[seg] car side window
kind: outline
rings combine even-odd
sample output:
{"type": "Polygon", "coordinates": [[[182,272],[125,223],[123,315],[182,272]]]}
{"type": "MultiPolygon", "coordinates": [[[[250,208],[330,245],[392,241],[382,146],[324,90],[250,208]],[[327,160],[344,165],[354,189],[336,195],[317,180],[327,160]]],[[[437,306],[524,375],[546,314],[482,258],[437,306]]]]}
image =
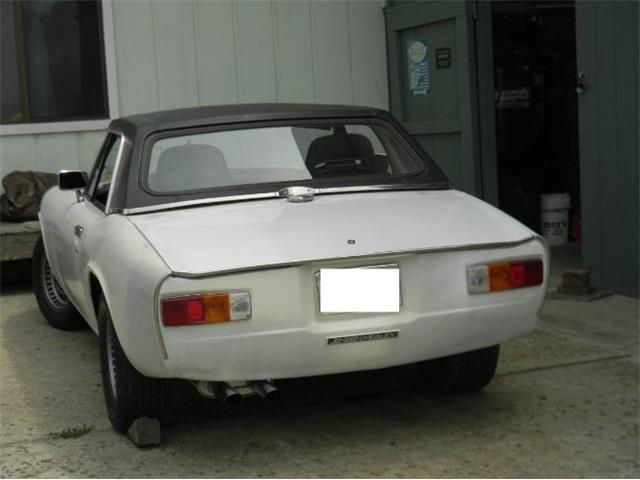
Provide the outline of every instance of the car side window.
{"type": "Polygon", "coordinates": [[[123,138],[113,135],[109,135],[106,142],[106,147],[102,152],[102,156],[94,169],[87,193],[94,204],[103,210],[105,209],[111,186],[112,180],[114,173],[119,150],[123,138]]]}

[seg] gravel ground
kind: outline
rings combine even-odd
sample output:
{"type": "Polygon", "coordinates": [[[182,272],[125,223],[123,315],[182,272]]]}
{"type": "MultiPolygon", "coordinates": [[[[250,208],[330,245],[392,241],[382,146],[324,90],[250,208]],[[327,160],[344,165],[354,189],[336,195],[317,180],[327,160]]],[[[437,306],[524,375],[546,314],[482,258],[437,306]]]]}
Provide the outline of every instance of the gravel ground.
{"type": "Polygon", "coordinates": [[[184,398],[175,408],[177,416],[163,432],[164,441],[161,447],[140,450],[110,428],[105,411],[100,382],[97,340],[89,330],[68,333],[49,329],[38,310],[32,293],[26,288],[3,289],[0,302],[0,477],[496,477],[639,477],[638,300],[614,296],[591,303],[547,301],[539,327],[531,334],[504,344],[498,374],[484,392],[466,395],[429,395],[419,388],[410,368],[285,383],[286,405],[275,409],[251,404],[231,412],[206,412],[199,403],[184,398]]]}

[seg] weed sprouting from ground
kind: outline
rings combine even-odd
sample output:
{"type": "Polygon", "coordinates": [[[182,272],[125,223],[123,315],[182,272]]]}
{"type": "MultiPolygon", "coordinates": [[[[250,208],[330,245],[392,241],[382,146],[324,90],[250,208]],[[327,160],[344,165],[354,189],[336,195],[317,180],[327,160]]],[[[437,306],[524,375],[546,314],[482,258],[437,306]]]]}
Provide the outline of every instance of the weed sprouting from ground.
{"type": "Polygon", "coordinates": [[[77,427],[67,428],[59,432],[53,432],[49,434],[52,438],[57,439],[65,439],[78,438],[87,434],[94,428],[92,424],[88,426],[83,424],[81,427],[77,427]]]}

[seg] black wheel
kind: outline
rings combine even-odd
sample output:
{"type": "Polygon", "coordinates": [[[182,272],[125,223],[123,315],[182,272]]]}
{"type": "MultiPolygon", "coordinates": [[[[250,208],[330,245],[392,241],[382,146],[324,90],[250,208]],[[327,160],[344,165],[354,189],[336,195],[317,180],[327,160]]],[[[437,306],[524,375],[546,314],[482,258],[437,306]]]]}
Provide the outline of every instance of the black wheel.
{"type": "Polygon", "coordinates": [[[104,393],[108,415],[114,429],[124,434],[135,419],[145,416],[163,420],[165,405],[165,383],[162,379],[149,378],[138,372],[128,360],[124,351],[119,341],[112,322],[109,310],[103,296],[99,301],[98,316],[101,368],[104,393]]]}
{"type": "Polygon", "coordinates": [[[64,290],[55,278],[53,274],[46,255],[42,238],[41,236],[36,243],[34,250],[32,261],[32,282],[35,294],[40,310],[49,324],[56,329],[67,330],[72,330],[81,328],[85,326],[85,322],[78,312],[69,300],[64,290]]]}
{"type": "Polygon", "coordinates": [[[429,391],[444,393],[469,392],[480,390],[490,382],[494,376],[499,356],[499,345],[419,363],[418,367],[426,386],[429,391]]]}

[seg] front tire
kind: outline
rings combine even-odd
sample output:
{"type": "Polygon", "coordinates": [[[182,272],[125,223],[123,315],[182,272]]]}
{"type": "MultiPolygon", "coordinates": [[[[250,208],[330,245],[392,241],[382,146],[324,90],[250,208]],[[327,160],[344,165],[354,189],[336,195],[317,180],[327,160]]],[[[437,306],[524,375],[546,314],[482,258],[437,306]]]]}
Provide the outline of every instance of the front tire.
{"type": "Polygon", "coordinates": [[[147,377],[139,373],[128,360],[117,336],[105,298],[101,296],[98,309],[98,317],[100,352],[101,368],[104,393],[108,415],[114,429],[124,434],[135,419],[145,416],[163,421],[165,406],[165,384],[164,380],[147,377]]]}
{"type": "Polygon", "coordinates": [[[450,356],[419,363],[418,367],[425,385],[429,391],[441,393],[456,393],[477,391],[482,389],[494,378],[499,356],[499,345],[494,346],[450,356]]]}
{"type": "Polygon", "coordinates": [[[47,321],[52,327],[62,330],[73,330],[81,328],[85,325],[85,322],[68,298],[65,291],[55,278],[52,271],[46,255],[42,237],[40,237],[35,244],[32,262],[32,283],[39,308],[47,321]]]}

